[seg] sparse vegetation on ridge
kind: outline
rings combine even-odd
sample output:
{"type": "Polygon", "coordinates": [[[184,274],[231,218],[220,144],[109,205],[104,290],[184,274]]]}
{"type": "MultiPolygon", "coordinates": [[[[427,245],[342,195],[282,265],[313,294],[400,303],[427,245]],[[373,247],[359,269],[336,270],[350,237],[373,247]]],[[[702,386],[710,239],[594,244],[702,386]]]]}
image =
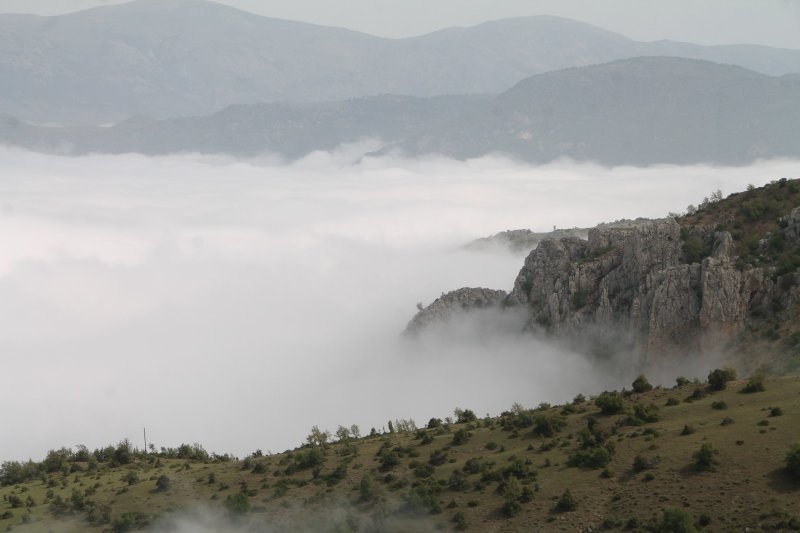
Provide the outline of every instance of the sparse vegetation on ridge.
{"type": "Polygon", "coordinates": [[[725,381],[729,386],[716,392],[711,385],[682,380],[674,389],[655,387],[628,396],[611,390],[592,400],[579,396],[569,404],[528,409],[518,404],[499,416],[480,419],[460,408],[450,422],[434,418],[421,430],[410,420],[394,422],[392,431],[363,437],[358,430],[337,431],[334,440],[327,431],[313,427],[306,445],[280,454],[266,455],[259,450],[243,459],[209,453],[198,444],[145,453],[126,442],[91,451],[86,448],[51,450],[42,462],[5,462],[0,469],[0,528],[24,532],[45,531],[61,523],[78,524],[81,531],[134,531],[149,527],[187,503],[205,505],[237,521],[287,525],[334,507],[345,510],[316,531],[367,531],[381,515],[385,530],[406,530],[422,519],[443,530],[480,531],[492,524],[506,531],[524,531],[552,520],[572,530],[645,531],[698,531],[712,524],[716,530],[741,530],[761,524],[774,530],[800,523],[794,504],[800,479],[800,378],[761,379],[765,390],[757,394],[739,394],[747,382],[725,381]],[[731,514],[726,502],[743,490],[745,479],[749,501],[731,514]],[[720,413],[711,406],[726,403],[726,414],[737,419],[736,430],[721,423],[720,413]],[[667,401],[683,398],[697,387],[711,392],[689,403],[667,401]],[[603,413],[600,398],[612,399],[613,413],[603,413]],[[724,494],[726,498],[708,498],[710,493],[724,494]],[[667,402],[670,409],[654,408],[667,402]]]}

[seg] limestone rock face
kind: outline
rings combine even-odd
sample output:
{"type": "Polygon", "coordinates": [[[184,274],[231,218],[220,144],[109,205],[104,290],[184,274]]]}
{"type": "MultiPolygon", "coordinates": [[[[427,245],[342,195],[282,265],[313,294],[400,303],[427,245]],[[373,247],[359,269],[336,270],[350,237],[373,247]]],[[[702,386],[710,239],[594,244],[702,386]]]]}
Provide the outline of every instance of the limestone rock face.
{"type": "Polygon", "coordinates": [[[506,291],[483,288],[463,288],[444,294],[428,306],[418,312],[409,323],[406,329],[407,333],[415,333],[435,323],[445,321],[455,313],[460,311],[482,309],[500,306],[507,296],[506,291]]]}
{"type": "MultiPolygon", "coordinates": [[[[731,234],[708,227],[681,228],[674,219],[636,221],[628,227],[598,227],[589,231],[587,240],[572,237],[543,240],[527,257],[507,298],[503,292],[484,289],[463,289],[444,296],[417,315],[408,328],[421,327],[444,316],[453,308],[461,309],[503,303],[503,308],[523,309],[526,317],[525,329],[586,342],[587,347],[601,345],[634,350],[647,358],[665,354],[686,355],[722,351],[743,332],[753,316],[773,316],[777,310],[790,308],[800,302],[800,290],[794,272],[780,276],[774,267],[737,264],[731,234]],[[703,260],[688,264],[683,245],[687,238],[704,243],[703,260]]],[[[786,242],[800,244],[800,208],[792,211],[780,224],[786,242]]]]}

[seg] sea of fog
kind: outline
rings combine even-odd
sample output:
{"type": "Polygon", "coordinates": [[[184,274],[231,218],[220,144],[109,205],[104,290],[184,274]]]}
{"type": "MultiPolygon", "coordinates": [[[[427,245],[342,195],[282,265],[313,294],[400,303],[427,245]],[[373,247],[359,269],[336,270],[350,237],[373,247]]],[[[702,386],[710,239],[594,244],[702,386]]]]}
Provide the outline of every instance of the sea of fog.
{"type": "Polygon", "coordinates": [[[389,419],[411,418],[423,425],[431,416],[446,417],[458,406],[496,415],[516,402],[531,406],[630,383],[630,368],[605,372],[580,356],[523,336],[501,335],[467,322],[445,334],[412,342],[399,336],[420,302],[426,305],[445,291],[468,285],[510,289],[524,257],[501,250],[470,252],[458,249],[467,241],[508,229],[588,226],[621,218],[660,217],[681,210],[719,188],[726,194],[775,179],[800,175],[800,162],[770,161],[743,168],[682,167],[610,168],[565,162],[535,167],[497,157],[461,162],[438,158],[410,160],[388,158],[354,161],[345,153],[317,153],[290,165],[266,159],[243,161],[196,155],[155,158],[131,155],[66,158],[0,148],[0,353],[2,357],[0,460],[42,458],[48,449],[83,444],[93,448],[128,438],[141,445],[143,427],[156,447],[198,442],[208,450],[243,456],[257,449],[279,451],[300,444],[313,424],[334,431],[338,425],[383,428],[389,419]]]}

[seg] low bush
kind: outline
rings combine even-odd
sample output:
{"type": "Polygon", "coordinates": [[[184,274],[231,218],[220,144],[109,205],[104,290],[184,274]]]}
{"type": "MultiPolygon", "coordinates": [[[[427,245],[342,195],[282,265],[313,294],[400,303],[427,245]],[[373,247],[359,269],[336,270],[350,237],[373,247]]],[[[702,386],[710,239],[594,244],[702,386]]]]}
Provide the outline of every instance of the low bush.
{"type": "Polygon", "coordinates": [[[764,376],[760,375],[755,375],[750,378],[745,386],[740,392],[747,394],[752,393],[762,392],[766,390],[764,382],[764,376]]]}
{"type": "Polygon", "coordinates": [[[717,391],[724,390],[726,387],[728,382],[735,380],[737,376],[736,371],[731,368],[725,368],[723,369],[716,369],[709,373],[708,378],[709,389],[717,391]]]}
{"type": "Polygon", "coordinates": [[[716,467],[719,463],[716,457],[720,452],[710,443],[704,443],[693,455],[695,463],[694,464],[696,468],[702,471],[714,471],[716,467]]]}
{"type": "Polygon", "coordinates": [[[634,393],[644,393],[649,391],[653,389],[653,387],[644,375],[640,374],[632,383],[632,389],[634,393]]]}
{"type": "Polygon", "coordinates": [[[607,415],[613,415],[622,412],[624,405],[622,396],[617,391],[611,392],[606,391],[600,394],[595,400],[595,405],[600,409],[602,414],[607,415]]]}
{"type": "Polygon", "coordinates": [[[569,490],[567,489],[562,495],[559,499],[555,507],[555,511],[560,513],[569,512],[576,510],[578,506],[578,502],[577,501],[569,490]]]}

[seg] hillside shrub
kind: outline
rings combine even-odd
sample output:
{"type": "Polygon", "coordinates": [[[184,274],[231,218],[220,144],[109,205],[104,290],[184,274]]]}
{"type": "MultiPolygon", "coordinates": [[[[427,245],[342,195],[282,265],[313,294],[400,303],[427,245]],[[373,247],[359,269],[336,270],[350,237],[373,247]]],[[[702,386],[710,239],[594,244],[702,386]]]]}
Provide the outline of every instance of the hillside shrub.
{"type": "Polygon", "coordinates": [[[561,513],[574,511],[578,508],[578,503],[568,488],[562,495],[559,499],[555,507],[555,511],[561,513]]]}
{"type": "Polygon", "coordinates": [[[714,471],[718,461],[715,457],[720,453],[711,443],[703,443],[699,449],[693,455],[695,467],[702,471],[714,471]]]}
{"type": "Polygon", "coordinates": [[[610,463],[613,453],[612,448],[607,445],[603,446],[599,446],[594,448],[577,450],[570,454],[567,460],[567,465],[573,467],[598,469],[606,467],[610,463]]]}
{"type": "Polygon", "coordinates": [[[470,432],[465,429],[460,429],[455,432],[453,436],[452,443],[455,446],[466,444],[472,436],[470,432]]]}
{"type": "Polygon", "coordinates": [[[229,495],[226,501],[226,507],[230,515],[237,517],[245,515],[249,512],[251,507],[248,495],[244,492],[241,491],[233,495],[229,495]]]}
{"type": "Polygon", "coordinates": [[[725,368],[723,369],[716,369],[710,372],[708,376],[708,382],[710,390],[720,391],[725,389],[728,382],[735,380],[737,376],[735,370],[731,368],[725,368]]]}
{"type": "Polygon", "coordinates": [[[764,375],[755,375],[750,378],[745,386],[740,392],[747,394],[752,393],[762,392],[766,390],[764,382],[764,375]]]}
{"type": "Polygon", "coordinates": [[[644,423],[651,423],[656,422],[660,419],[659,408],[653,404],[646,405],[637,403],[634,406],[632,416],[628,416],[627,423],[631,425],[640,425],[644,423]]]}
{"type": "Polygon", "coordinates": [[[159,492],[164,492],[170,489],[171,484],[171,480],[166,474],[162,474],[157,478],[156,483],[156,490],[159,492]]]}
{"type": "Polygon", "coordinates": [[[722,401],[716,401],[711,403],[711,408],[717,410],[724,410],[728,408],[728,406],[726,402],[722,401]]]}
{"type": "Polygon", "coordinates": [[[634,393],[644,393],[649,391],[653,389],[653,386],[649,382],[644,374],[640,374],[632,383],[632,389],[634,393]]]}
{"type": "Polygon", "coordinates": [[[602,414],[607,415],[612,415],[620,413],[624,408],[623,398],[617,391],[611,392],[606,391],[600,394],[595,400],[595,405],[600,409],[602,414]]]}
{"type": "Polygon", "coordinates": [[[647,470],[654,468],[661,460],[659,456],[649,458],[641,455],[636,455],[633,462],[633,471],[638,473],[647,470]]]}
{"type": "Polygon", "coordinates": [[[692,516],[684,510],[675,508],[662,509],[662,515],[660,520],[656,525],[654,531],[658,533],[696,533],[697,531],[693,522],[692,516]]]}
{"type": "Polygon", "coordinates": [[[112,522],[111,530],[115,533],[125,533],[129,531],[144,529],[150,524],[150,517],[144,513],[138,512],[128,512],[123,514],[112,522]]]}
{"type": "Polygon", "coordinates": [[[454,514],[452,521],[454,525],[454,529],[458,531],[464,531],[469,528],[469,524],[464,513],[459,511],[454,514]]]}
{"type": "Polygon", "coordinates": [[[457,408],[453,411],[456,417],[456,423],[471,423],[477,421],[477,417],[473,411],[469,409],[463,409],[457,408]]]}
{"type": "Polygon", "coordinates": [[[545,437],[553,437],[565,427],[567,423],[566,419],[562,416],[557,414],[551,415],[539,415],[534,418],[533,429],[534,434],[545,437]]]}

